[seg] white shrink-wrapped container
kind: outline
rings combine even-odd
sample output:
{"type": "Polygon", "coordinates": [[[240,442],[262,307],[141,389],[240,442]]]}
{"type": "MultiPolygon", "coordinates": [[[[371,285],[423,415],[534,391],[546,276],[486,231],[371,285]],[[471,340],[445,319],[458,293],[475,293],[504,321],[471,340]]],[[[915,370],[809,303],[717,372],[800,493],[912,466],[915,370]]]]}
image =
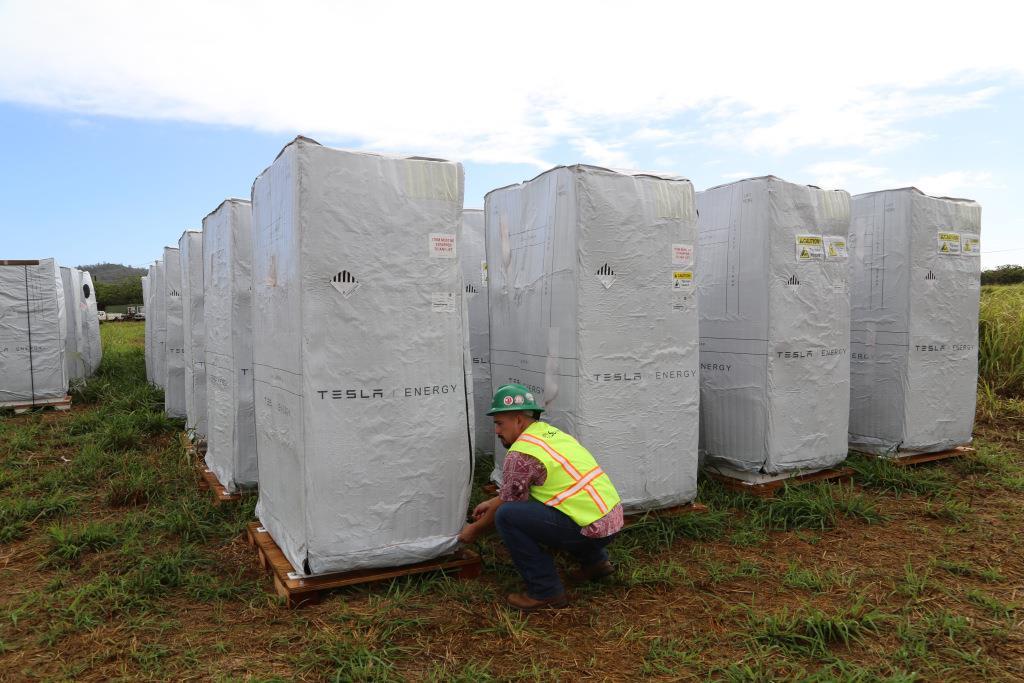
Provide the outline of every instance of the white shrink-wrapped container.
{"type": "Polygon", "coordinates": [[[486,414],[490,407],[491,391],[489,348],[488,277],[485,248],[484,213],[482,209],[463,209],[462,214],[462,229],[459,246],[459,260],[461,265],[468,318],[469,338],[472,367],[472,413],[474,428],[474,447],[486,454],[494,454],[495,434],[492,418],[486,414]]]}
{"type": "Polygon", "coordinates": [[[37,260],[0,261],[0,406],[58,400],[66,396],[68,383],[64,358],[66,329],[64,293],[59,266],[53,258],[37,260]]]}
{"type": "Polygon", "coordinates": [[[227,199],[203,219],[202,242],[203,263],[207,421],[207,444],[206,463],[229,492],[257,485],[257,454],[254,422],[252,300],[252,228],[250,202],[239,199],[227,199]]]}
{"type": "Polygon", "coordinates": [[[186,419],[186,430],[192,431],[197,438],[205,438],[207,431],[206,409],[205,335],[203,313],[204,290],[202,244],[202,233],[197,231],[185,231],[179,239],[179,250],[181,266],[183,313],[186,419]]]}
{"type": "Polygon", "coordinates": [[[81,282],[79,290],[78,309],[78,318],[80,326],[78,336],[80,353],[82,358],[86,375],[90,376],[96,372],[102,359],[102,353],[97,304],[95,289],[91,275],[88,271],[79,271],[81,282]]]}
{"type": "MultiPolygon", "coordinates": [[[[547,408],[544,419],[577,438],[595,457],[612,480],[628,512],[682,505],[696,497],[699,408],[697,295],[693,283],[694,249],[697,233],[692,183],[680,177],[618,171],[578,165],[554,168],[525,183],[494,190],[485,196],[490,318],[491,390],[510,382],[526,385],[547,408]]],[[[500,477],[500,463],[493,476],[500,477]]]]}
{"type": "Polygon", "coordinates": [[[60,267],[61,279],[65,305],[65,345],[64,358],[67,377],[69,382],[86,377],[84,363],[80,350],[79,337],[81,324],[79,318],[81,284],[81,271],[68,267],[60,267]]]}
{"type": "Polygon", "coordinates": [[[166,387],[167,371],[166,334],[166,297],[164,271],[164,265],[162,260],[157,260],[153,267],[153,280],[151,284],[153,291],[153,307],[154,333],[153,348],[155,376],[155,384],[162,389],[166,387]]]}
{"type": "Polygon", "coordinates": [[[165,388],[165,413],[170,417],[185,418],[185,388],[183,312],[181,289],[180,251],[175,247],[165,247],[163,252],[165,299],[165,321],[167,378],[165,388]]]}
{"type": "Polygon", "coordinates": [[[145,322],[147,334],[149,335],[147,346],[149,357],[147,367],[149,383],[157,385],[156,354],[155,350],[157,341],[156,332],[156,262],[149,264],[148,273],[149,293],[146,298],[145,304],[146,308],[146,318],[145,322]]]}
{"type": "Polygon", "coordinates": [[[975,408],[978,367],[978,327],[980,284],[980,205],[970,200],[928,196],[913,187],[858,195],[853,198],[851,230],[851,394],[849,440],[852,448],[882,455],[895,455],[899,452],[934,452],[971,442],[975,408]]]}
{"type": "MultiPolygon", "coordinates": [[[[150,288],[149,284],[151,276],[147,274],[141,277],[143,296],[143,304],[146,315],[144,322],[144,358],[147,382],[152,383],[153,380],[151,351],[152,335],[152,324],[150,318],[151,313],[150,288]]],[[[150,266],[147,272],[152,273],[152,266],[150,266]]]]}
{"type": "Polygon", "coordinates": [[[469,365],[458,254],[463,188],[462,165],[438,160],[346,152],[324,147],[304,137],[289,143],[253,184],[254,266],[254,357],[260,485],[257,515],[298,572],[313,573],[399,565],[432,559],[453,550],[466,514],[472,471],[466,379],[469,365]]]}
{"type": "Polygon", "coordinates": [[[849,193],[794,184],[769,176],[738,181],[698,193],[701,256],[697,274],[701,299],[700,323],[702,445],[707,464],[729,474],[788,475],[831,467],[845,459],[849,403],[849,310],[847,242],[849,227],[849,193]]]}

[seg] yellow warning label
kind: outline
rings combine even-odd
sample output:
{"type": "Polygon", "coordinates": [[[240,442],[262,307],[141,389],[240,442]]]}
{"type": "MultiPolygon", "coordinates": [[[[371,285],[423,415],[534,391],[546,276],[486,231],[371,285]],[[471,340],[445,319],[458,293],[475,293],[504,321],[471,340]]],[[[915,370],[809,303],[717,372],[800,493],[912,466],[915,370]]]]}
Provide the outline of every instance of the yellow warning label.
{"type": "Polygon", "coordinates": [[[822,235],[804,234],[799,234],[795,236],[796,240],[796,250],[795,254],[798,262],[803,261],[820,260],[824,258],[825,252],[823,245],[824,241],[822,235]]]}
{"type": "Polygon", "coordinates": [[[939,254],[948,255],[959,255],[961,252],[961,237],[960,233],[953,232],[939,231],[937,234],[938,249],[937,250],[939,254]]]}
{"type": "Polygon", "coordinates": [[[679,288],[688,287],[692,285],[693,275],[692,271],[673,271],[673,288],[679,288]]]}

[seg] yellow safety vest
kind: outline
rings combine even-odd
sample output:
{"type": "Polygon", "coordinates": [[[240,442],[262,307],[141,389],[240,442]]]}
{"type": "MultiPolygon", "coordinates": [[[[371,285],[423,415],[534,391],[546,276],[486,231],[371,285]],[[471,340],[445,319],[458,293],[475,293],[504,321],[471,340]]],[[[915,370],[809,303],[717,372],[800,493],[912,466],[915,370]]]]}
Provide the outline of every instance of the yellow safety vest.
{"type": "Polygon", "coordinates": [[[531,497],[549,506],[556,507],[575,521],[579,526],[584,527],[601,518],[620,502],[620,498],[610,479],[596,462],[591,454],[572,437],[546,423],[538,421],[531,424],[508,450],[527,454],[539,460],[545,467],[547,474],[544,484],[530,487],[531,497]]]}

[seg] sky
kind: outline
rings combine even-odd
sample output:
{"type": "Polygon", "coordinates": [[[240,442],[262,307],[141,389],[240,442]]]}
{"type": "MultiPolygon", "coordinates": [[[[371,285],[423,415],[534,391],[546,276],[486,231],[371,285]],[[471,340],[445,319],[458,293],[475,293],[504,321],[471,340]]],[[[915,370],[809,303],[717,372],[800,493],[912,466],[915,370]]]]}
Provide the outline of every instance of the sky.
{"type": "Polygon", "coordinates": [[[1024,262],[1024,132],[1024,54],[1013,4],[930,2],[786,3],[458,2],[193,2],[0,0],[0,258],[54,258],[71,266],[107,261],[145,266],[227,197],[248,197],[253,180],[298,133],[335,147],[447,158],[464,162],[466,207],[482,207],[486,191],[532,177],[551,166],[576,163],[676,173],[692,180],[697,190],[746,177],[773,174],[787,180],[857,193],[912,185],[929,194],[972,198],[982,205],[982,267],[1024,262]]]}

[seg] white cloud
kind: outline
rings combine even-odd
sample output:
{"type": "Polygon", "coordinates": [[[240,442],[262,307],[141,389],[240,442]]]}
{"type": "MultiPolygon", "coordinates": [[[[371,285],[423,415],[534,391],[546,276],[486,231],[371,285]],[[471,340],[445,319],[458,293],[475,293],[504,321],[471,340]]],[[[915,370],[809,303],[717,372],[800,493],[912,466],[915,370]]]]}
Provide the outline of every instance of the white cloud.
{"type": "Polygon", "coordinates": [[[324,0],[284,3],[246,1],[153,3],[9,0],[0,7],[0,99],[91,114],[218,123],[278,132],[302,132],[334,142],[480,161],[548,165],[547,155],[557,144],[572,144],[599,163],[630,161],[624,142],[670,146],[696,139],[777,153],[801,146],[891,149],[921,139],[913,123],[926,116],[986,105],[996,91],[975,85],[1024,75],[1024,51],[999,5],[975,2],[967,14],[957,4],[863,3],[853,12],[812,2],[683,5],[521,1],[512,9],[480,3],[337,3],[324,0]],[[690,115],[701,130],[676,131],[669,121],[690,115]]]}
{"type": "Polygon", "coordinates": [[[935,196],[965,196],[969,197],[972,191],[980,189],[989,189],[1002,188],[1000,184],[996,183],[991,173],[984,171],[952,171],[939,174],[924,176],[911,183],[923,192],[935,196]]]}
{"type": "Polygon", "coordinates": [[[584,137],[571,140],[572,147],[580,152],[582,161],[606,167],[623,169],[636,167],[636,163],[624,149],[624,143],[612,144],[604,144],[592,138],[584,137]]]}
{"type": "Polygon", "coordinates": [[[891,176],[887,168],[869,164],[854,160],[820,162],[813,164],[804,169],[809,175],[808,183],[825,188],[836,188],[847,189],[852,187],[857,188],[869,183],[872,187],[883,187],[892,186],[891,176]]]}

